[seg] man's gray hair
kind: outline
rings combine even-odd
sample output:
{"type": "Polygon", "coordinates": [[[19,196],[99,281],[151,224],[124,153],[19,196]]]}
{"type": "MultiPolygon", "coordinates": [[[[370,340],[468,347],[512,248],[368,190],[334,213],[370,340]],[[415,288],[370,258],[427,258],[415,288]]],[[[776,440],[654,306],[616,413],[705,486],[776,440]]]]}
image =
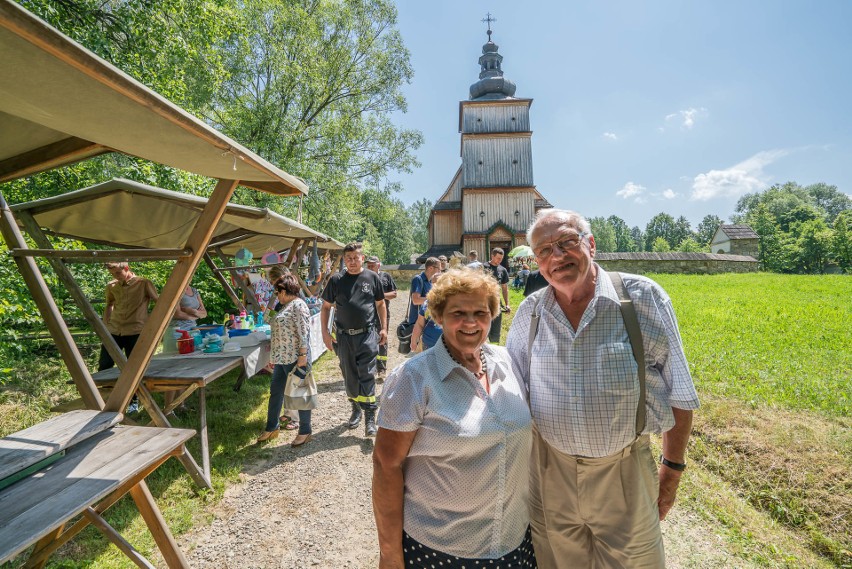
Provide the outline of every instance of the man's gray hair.
{"type": "Polygon", "coordinates": [[[553,217],[559,217],[565,219],[568,225],[575,228],[580,232],[591,234],[591,227],[588,221],[580,214],[574,211],[555,208],[546,208],[538,211],[532,223],[529,227],[526,234],[527,243],[532,247],[532,235],[539,224],[553,217]]]}

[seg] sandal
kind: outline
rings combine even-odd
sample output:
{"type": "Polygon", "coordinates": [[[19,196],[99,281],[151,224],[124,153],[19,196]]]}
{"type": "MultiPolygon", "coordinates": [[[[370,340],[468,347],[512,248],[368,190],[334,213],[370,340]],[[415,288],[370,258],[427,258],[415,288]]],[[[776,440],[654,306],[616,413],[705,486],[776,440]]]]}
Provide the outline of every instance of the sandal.
{"type": "Polygon", "coordinates": [[[287,430],[295,430],[299,428],[299,423],[285,416],[278,417],[280,422],[279,428],[287,430]]]}

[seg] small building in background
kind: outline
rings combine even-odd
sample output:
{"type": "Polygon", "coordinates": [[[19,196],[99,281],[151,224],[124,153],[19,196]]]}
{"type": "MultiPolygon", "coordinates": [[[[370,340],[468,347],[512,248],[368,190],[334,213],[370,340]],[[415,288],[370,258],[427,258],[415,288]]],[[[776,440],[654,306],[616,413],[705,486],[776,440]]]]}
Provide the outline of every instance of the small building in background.
{"type": "Polygon", "coordinates": [[[759,258],[759,236],[750,226],[743,224],[722,224],[716,231],[710,243],[711,253],[722,254],[728,254],[750,256],[755,258],[759,258]]]}
{"type": "Polygon", "coordinates": [[[478,251],[480,261],[488,261],[490,249],[501,247],[507,252],[518,245],[526,244],[526,230],[539,209],[553,207],[534,186],[529,109],[533,99],[515,98],[516,84],[503,76],[501,65],[503,57],[498,52],[498,46],[492,42],[489,19],[488,40],[479,59],[481,70],[478,81],[471,86],[469,99],[459,102],[459,131],[461,135],[461,165],[431,211],[428,223],[429,249],[416,260],[422,263],[427,257],[444,255],[449,258],[456,252],[465,257],[470,250],[478,251]]]}

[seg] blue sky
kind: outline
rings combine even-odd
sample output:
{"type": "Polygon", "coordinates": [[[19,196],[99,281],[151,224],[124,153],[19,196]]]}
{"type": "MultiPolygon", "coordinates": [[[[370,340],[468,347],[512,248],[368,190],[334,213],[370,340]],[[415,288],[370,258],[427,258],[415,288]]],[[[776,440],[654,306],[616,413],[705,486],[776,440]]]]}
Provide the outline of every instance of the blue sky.
{"type": "Polygon", "coordinates": [[[480,49],[487,38],[482,20],[489,11],[495,18],[493,40],[500,46],[505,76],[517,84],[517,97],[534,99],[531,111],[535,181],[538,190],[555,206],[577,210],[588,217],[616,215],[643,228],[655,213],[687,216],[694,226],[708,213],[728,220],[740,195],[792,180],[804,185],[825,181],[852,195],[852,71],[851,2],[847,0],[791,1],[611,1],[399,0],[399,28],[410,51],[415,77],[404,90],[410,108],[395,118],[400,125],[422,131],[426,141],[417,154],[422,166],[413,173],[390,176],[406,188],[398,197],[408,205],[423,197],[437,201],[459,166],[458,104],[478,78],[480,49]]]}

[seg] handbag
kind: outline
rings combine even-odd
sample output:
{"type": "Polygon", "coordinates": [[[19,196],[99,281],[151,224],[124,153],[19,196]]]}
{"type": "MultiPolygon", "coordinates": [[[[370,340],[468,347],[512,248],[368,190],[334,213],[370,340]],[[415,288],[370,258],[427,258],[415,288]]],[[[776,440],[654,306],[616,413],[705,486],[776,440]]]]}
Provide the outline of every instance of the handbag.
{"type": "Polygon", "coordinates": [[[397,327],[396,333],[399,341],[398,350],[399,354],[408,354],[411,350],[411,339],[415,323],[410,323],[406,320],[403,320],[397,327]]]}
{"type": "Polygon", "coordinates": [[[284,408],[294,410],[311,410],[317,408],[318,394],[317,386],[314,380],[312,371],[308,371],[303,368],[294,368],[288,375],[284,392],[284,408]]]}

